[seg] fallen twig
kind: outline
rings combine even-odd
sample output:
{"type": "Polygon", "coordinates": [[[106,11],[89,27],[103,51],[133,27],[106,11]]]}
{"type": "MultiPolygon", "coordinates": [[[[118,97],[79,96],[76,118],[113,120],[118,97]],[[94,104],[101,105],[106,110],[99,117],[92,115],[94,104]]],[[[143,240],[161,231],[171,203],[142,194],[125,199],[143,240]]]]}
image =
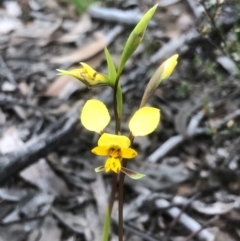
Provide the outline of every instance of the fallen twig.
{"type": "Polygon", "coordinates": [[[52,124],[47,131],[36,137],[27,142],[21,149],[3,156],[0,156],[0,184],[1,184],[28,166],[36,162],[40,157],[44,156],[54,149],[59,143],[62,140],[72,131],[78,121],[79,111],[82,102],[79,102],[74,108],[65,115],[57,122],[52,124]]]}
{"type": "Polygon", "coordinates": [[[202,111],[201,111],[192,117],[187,129],[187,133],[184,135],[178,135],[171,137],[165,142],[154,152],[148,157],[148,161],[151,162],[158,162],[156,161],[164,156],[179,145],[179,144],[183,143],[186,139],[191,138],[199,133],[197,128],[202,119],[203,119],[204,115],[202,111]]]}
{"type": "MultiPolygon", "coordinates": [[[[198,128],[199,123],[200,123],[204,116],[204,112],[200,111],[194,116],[192,118],[188,126],[186,135],[178,135],[171,137],[165,142],[155,151],[148,157],[148,161],[151,162],[156,162],[175,148],[186,140],[190,138],[192,138],[197,135],[206,133],[205,129],[203,128],[198,128]]],[[[220,128],[229,121],[240,116],[240,108],[232,113],[223,118],[221,121],[216,124],[211,128],[218,129],[220,128]]]]}
{"type": "Polygon", "coordinates": [[[200,229],[195,232],[192,233],[185,239],[182,241],[190,241],[201,232],[202,232],[202,230],[209,226],[211,224],[217,221],[219,218],[218,216],[214,216],[214,217],[207,221],[207,223],[203,225],[200,229]]]}
{"type": "MultiPolygon", "coordinates": [[[[206,241],[213,241],[215,237],[213,236],[215,235],[211,233],[207,230],[202,230],[203,228],[200,224],[191,217],[187,215],[187,214],[183,212],[180,217],[179,215],[181,212],[181,210],[179,208],[175,207],[171,207],[172,208],[166,209],[166,211],[171,217],[175,219],[179,217],[178,221],[183,225],[189,230],[194,233],[201,239],[202,239],[206,241]]],[[[171,206],[170,205],[170,204],[167,200],[163,199],[159,199],[155,201],[156,206],[159,208],[164,209],[171,206]]]]}
{"type": "Polygon", "coordinates": [[[2,56],[0,54],[0,69],[4,69],[6,73],[5,74],[5,75],[11,83],[15,85],[17,87],[18,87],[15,79],[14,78],[12,73],[8,68],[2,56]]]}
{"type": "MultiPolygon", "coordinates": [[[[114,8],[108,8],[94,5],[89,7],[88,12],[89,13],[91,17],[109,22],[116,22],[120,24],[135,25],[141,20],[144,14],[138,11],[126,11],[114,8]]],[[[152,19],[149,23],[149,26],[152,27],[156,26],[156,21],[155,23],[152,19]]]]}

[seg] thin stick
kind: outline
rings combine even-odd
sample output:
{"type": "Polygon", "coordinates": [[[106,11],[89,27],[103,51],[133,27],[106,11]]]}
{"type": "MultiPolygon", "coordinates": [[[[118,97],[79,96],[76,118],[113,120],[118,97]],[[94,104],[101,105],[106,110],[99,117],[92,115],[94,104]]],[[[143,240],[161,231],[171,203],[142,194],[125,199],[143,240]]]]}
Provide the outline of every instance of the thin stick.
{"type": "Polygon", "coordinates": [[[197,231],[192,233],[187,237],[186,238],[184,241],[189,241],[191,240],[196,236],[204,229],[205,229],[211,224],[215,222],[219,219],[219,216],[214,216],[214,217],[207,221],[207,223],[206,223],[197,231]]]}

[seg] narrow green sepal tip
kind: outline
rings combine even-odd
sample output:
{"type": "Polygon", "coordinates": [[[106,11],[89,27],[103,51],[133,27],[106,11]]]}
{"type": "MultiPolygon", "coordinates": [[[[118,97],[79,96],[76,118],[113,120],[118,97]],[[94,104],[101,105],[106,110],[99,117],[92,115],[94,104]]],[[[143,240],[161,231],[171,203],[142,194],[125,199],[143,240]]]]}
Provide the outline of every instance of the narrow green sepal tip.
{"type": "Polygon", "coordinates": [[[147,175],[143,174],[142,174],[135,171],[131,170],[127,168],[122,167],[121,169],[121,173],[122,172],[128,176],[129,177],[136,180],[143,178],[143,177],[147,175]]]}
{"type": "Polygon", "coordinates": [[[100,167],[97,167],[93,170],[97,173],[100,172],[104,170],[104,166],[99,166],[100,167]]]}

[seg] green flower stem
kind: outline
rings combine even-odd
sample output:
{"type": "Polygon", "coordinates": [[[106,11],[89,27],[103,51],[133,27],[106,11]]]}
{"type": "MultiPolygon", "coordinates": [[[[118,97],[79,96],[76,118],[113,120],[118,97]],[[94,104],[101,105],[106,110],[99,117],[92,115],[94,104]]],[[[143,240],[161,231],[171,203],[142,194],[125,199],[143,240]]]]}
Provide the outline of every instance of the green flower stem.
{"type": "Polygon", "coordinates": [[[110,240],[108,238],[109,234],[110,222],[110,218],[111,214],[110,216],[110,211],[109,207],[107,207],[104,220],[104,225],[103,230],[102,241],[106,241],[110,240]]]}
{"type": "Polygon", "coordinates": [[[115,82],[115,85],[113,91],[113,105],[114,109],[115,123],[115,131],[116,135],[118,135],[120,131],[121,126],[121,122],[122,104],[122,94],[121,87],[119,83],[120,76],[118,76],[115,82]]]}
{"type": "MultiPolygon", "coordinates": [[[[125,174],[121,172],[120,174],[119,183],[119,206],[118,223],[118,231],[119,241],[123,241],[123,198],[124,186],[124,182],[125,174]]],[[[127,160],[122,160],[122,166],[125,167],[127,166],[127,160]]]]}
{"type": "Polygon", "coordinates": [[[117,180],[117,176],[119,176],[115,173],[113,173],[112,181],[112,185],[110,198],[109,201],[109,212],[111,216],[111,214],[114,202],[116,190],[117,180]]]}
{"type": "MultiPolygon", "coordinates": [[[[118,229],[119,241],[123,241],[123,200],[124,184],[125,174],[121,172],[120,174],[119,181],[119,214],[118,229]]],[[[131,142],[131,146],[132,145],[134,140],[134,136],[130,132],[129,138],[131,142]]],[[[127,166],[128,160],[124,160],[123,158],[122,162],[122,166],[126,168],[127,166]]]]}
{"type": "MultiPolygon", "coordinates": [[[[122,94],[121,87],[119,83],[119,77],[118,77],[113,88],[113,105],[114,109],[115,125],[115,133],[117,136],[120,132],[121,121],[122,107],[122,94]]],[[[109,204],[107,208],[104,221],[104,225],[103,232],[102,241],[108,241],[110,224],[111,216],[111,214],[114,202],[116,191],[117,179],[118,175],[114,173],[113,172],[112,183],[111,193],[110,195],[109,204]]]]}
{"type": "Polygon", "coordinates": [[[109,204],[106,210],[104,222],[104,226],[103,231],[102,241],[108,241],[109,231],[111,218],[111,214],[114,202],[116,190],[117,178],[117,174],[113,173],[112,182],[111,194],[110,195],[109,204]]]}

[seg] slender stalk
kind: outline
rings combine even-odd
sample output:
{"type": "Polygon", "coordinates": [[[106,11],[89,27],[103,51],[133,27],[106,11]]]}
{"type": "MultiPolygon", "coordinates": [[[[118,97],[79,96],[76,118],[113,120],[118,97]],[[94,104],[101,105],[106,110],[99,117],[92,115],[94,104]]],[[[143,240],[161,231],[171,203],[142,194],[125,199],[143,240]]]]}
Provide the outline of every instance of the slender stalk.
{"type": "MultiPolygon", "coordinates": [[[[125,174],[121,172],[120,174],[119,183],[119,211],[118,229],[119,241],[123,241],[123,200],[124,194],[123,196],[124,188],[124,184],[125,174]]],[[[132,145],[134,138],[134,136],[130,132],[129,138],[131,142],[131,146],[132,145]]],[[[123,167],[127,167],[128,160],[122,160],[122,165],[123,167]]]]}
{"type": "MultiPolygon", "coordinates": [[[[120,174],[119,183],[119,205],[118,222],[118,231],[119,241],[123,241],[123,198],[124,186],[124,182],[125,174],[121,172],[120,174]]],[[[125,167],[127,166],[127,160],[122,160],[122,166],[125,167]]]]}
{"type": "Polygon", "coordinates": [[[109,210],[109,215],[111,215],[112,210],[114,202],[115,195],[116,191],[117,179],[117,174],[115,173],[113,173],[112,179],[112,183],[111,192],[109,200],[109,208],[108,206],[109,210]]]}
{"type": "Polygon", "coordinates": [[[115,123],[115,134],[117,135],[120,131],[121,125],[120,118],[118,114],[117,105],[117,93],[118,85],[120,77],[121,76],[117,76],[113,92],[113,105],[114,109],[115,123]]]}
{"type": "Polygon", "coordinates": [[[112,208],[113,208],[114,200],[116,191],[117,179],[117,174],[113,173],[112,179],[112,183],[111,192],[109,200],[109,204],[106,211],[104,222],[104,227],[103,232],[102,241],[106,241],[108,240],[110,224],[112,208]]]}
{"type": "MultiPolygon", "coordinates": [[[[104,226],[103,239],[101,240],[105,241],[108,240],[110,223],[111,214],[113,206],[116,193],[117,179],[118,175],[115,173],[113,173],[112,180],[111,192],[109,200],[109,204],[107,208],[104,222],[104,226]]],[[[115,134],[118,135],[120,131],[120,120],[118,112],[117,94],[117,90],[119,79],[119,77],[117,77],[116,83],[113,89],[113,103],[115,122],[115,134]]]]}

